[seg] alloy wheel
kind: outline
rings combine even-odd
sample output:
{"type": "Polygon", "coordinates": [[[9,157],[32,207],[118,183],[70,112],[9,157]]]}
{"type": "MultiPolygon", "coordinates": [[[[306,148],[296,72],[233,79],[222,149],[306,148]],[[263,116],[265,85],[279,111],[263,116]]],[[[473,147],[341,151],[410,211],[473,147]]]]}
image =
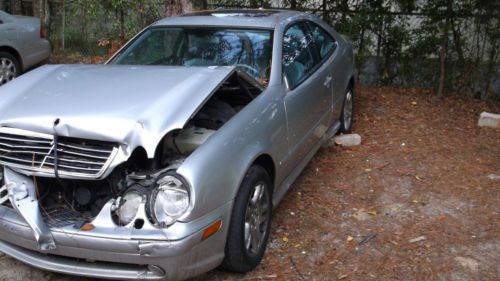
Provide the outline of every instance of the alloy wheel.
{"type": "Polygon", "coordinates": [[[344,120],[343,119],[344,128],[346,129],[350,128],[352,123],[353,107],[353,96],[351,91],[348,91],[346,95],[343,114],[344,120]]]}
{"type": "Polygon", "coordinates": [[[16,75],[16,67],[13,61],[8,58],[0,58],[0,85],[2,85],[14,79],[16,75]]]}
{"type": "Polygon", "coordinates": [[[264,183],[258,183],[252,190],[248,203],[245,216],[244,235],[244,243],[248,254],[253,255],[257,255],[262,247],[263,247],[265,238],[267,234],[270,214],[269,210],[270,199],[264,183]]]}

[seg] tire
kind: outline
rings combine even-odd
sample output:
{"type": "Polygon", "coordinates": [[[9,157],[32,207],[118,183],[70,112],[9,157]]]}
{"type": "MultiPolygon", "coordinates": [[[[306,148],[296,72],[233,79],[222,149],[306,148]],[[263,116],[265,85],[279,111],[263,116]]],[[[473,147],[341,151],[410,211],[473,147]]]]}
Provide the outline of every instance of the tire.
{"type": "Polygon", "coordinates": [[[21,68],[20,63],[14,56],[9,53],[5,52],[0,52],[0,86],[12,80],[18,76],[21,72],[21,68]]]}
{"type": "Polygon", "coordinates": [[[349,87],[348,89],[347,89],[342,108],[341,116],[340,120],[341,124],[340,131],[342,133],[347,134],[352,132],[353,123],[354,119],[354,87],[350,86],[349,87]]]}
{"type": "Polygon", "coordinates": [[[231,272],[244,273],[251,271],[259,264],[263,257],[266,249],[270,230],[272,210],[272,184],[268,173],[260,166],[254,165],[248,171],[241,185],[235,200],[229,228],[225,251],[225,257],[222,264],[222,268],[231,272]]]}

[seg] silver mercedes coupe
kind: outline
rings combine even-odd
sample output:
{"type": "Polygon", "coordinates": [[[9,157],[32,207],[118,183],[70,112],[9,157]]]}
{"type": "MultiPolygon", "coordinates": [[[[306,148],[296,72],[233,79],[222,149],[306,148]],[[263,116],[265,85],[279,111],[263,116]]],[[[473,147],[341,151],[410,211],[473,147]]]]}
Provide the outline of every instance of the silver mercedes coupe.
{"type": "Polygon", "coordinates": [[[181,280],[195,276],[221,266],[228,271],[244,273],[253,270],[263,258],[269,236],[272,211],[322,144],[339,132],[350,132],[353,123],[354,59],[351,42],[318,18],[308,13],[278,10],[218,10],[193,13],[161,20],[144,29],[121,49],[104,65],[46,65],[0,87],[0,251],[32,266],[55,272],[91,277],[116,279],[181,280]]]}

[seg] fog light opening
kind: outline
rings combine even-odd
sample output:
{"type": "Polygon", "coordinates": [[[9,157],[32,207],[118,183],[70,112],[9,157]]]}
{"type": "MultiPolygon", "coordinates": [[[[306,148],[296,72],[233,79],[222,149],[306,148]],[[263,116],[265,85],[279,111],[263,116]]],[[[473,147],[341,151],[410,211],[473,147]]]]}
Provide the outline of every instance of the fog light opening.
{"type": "Polygon", "coordinates": [[[137,229],[142,229],[144,225],[144,223],[145,223],[143,219],[139,219],[135,220],[134,224],[134,228],[137,229]]]}

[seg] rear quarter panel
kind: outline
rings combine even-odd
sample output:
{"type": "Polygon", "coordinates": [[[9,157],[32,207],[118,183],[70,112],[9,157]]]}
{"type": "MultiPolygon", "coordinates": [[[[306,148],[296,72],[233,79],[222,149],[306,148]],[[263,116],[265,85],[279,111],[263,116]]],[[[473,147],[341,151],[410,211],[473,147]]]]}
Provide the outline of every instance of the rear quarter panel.
{"type": "Polygon", "coordinates": [[[39,19],[31,17],[20,17],[16,19],[18,31],[18,43],[19,49],[23,58],[24,64],[24,69],[29,68],[41,62],[49,57],[51,50],[49,42],[45,39],[40,38],[40,27],[41,23],[39,19]]]}
{"type": "Polygon", "coordinates": [[[5,17],[4,15],[0,14],[0,19],[3,23],[0,24],[0,47],[10,47],[19,50],[20,47],[18,39],[18,27],[14,19],[10,17],[5,17]]]}
{"type": "Polygon", "coordinates": [[[333,63],[332,73],[334,84],[334,92],[333,111],[335,120],[340,118],[341,110],[345,96],[346,90],[348,87],[350,80],[354,75],[355,69],[355,65],[352,42],[346,37],[336,32],[332,26],[319,19],[314,19],[314,22],[318,24],[331,34],[337,42],[337,50],[332,55],[332,59],[327,60],[327,63],[333,63]]]}

